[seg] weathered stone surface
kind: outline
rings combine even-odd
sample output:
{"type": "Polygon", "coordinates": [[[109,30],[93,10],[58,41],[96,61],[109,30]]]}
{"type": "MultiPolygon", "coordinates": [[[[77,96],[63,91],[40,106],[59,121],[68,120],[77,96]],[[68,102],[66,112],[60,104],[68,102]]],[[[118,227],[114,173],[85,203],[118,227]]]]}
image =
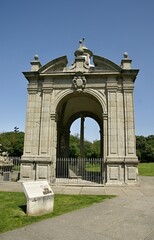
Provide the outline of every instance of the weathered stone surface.
{"type": "Polygon", "coordinates": [[[135,142],[134,111],[133,92],[135,79],[138,73],[138,69],[131,69],[131,62],[126,52],[120,66],[105,58],[96,56],[80,42],[80,47],[75,53],[75,59],[71,66],[67,67],[67,60],[66,56],[51,61],[42,67],[37,56],[35,56],[31,71],[23,73],[28,81],[28,99],[26,119],[26,126],[24,148],[21,167],[21,180],[37,180],[46,179],[53,183],[56,176],[56,161],[57,157],[68,157],[69,151],[69,133],[71,124],[82,114],[87,117],[91,117],[96,120],[100,128],[101,136],[101,142],[102,156],[104,163],[104,184],[113,185],[136,184],[138,179],[137,162],[135,142]],[[91,63],[93,57],[93,64],[91,63]]]}
{"type": "Polygon", "coordinates": [[[42,215],[53,211],[54,203],[54,194],[52,190],[47,181],[34,181],[32,182],[23,182],[23,189],[25,194],[27,198],[27,214],[30,215],[36,216],[37,215],[42,215]]]}

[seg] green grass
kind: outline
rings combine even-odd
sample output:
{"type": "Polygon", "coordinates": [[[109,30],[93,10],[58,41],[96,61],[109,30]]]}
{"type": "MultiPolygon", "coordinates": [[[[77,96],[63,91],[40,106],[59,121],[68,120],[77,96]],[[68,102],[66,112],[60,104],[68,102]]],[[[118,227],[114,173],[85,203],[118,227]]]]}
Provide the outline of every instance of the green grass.
{"type": "Polygon", "coordinates": [[[101,171],[101,167],[100,163],[91,163],[87,162],[85,168],[86,171],[89,172],[100,172],[101,171]]]}
{"type": "Polygon", "coordinates": [[[154,163],[141,163],[138,165],[139,175],[144,176],[154,176],[154,163]]]}
{"type": "Polygon", "coordinates": [[[24,194],[25,193],[17,192],[0,192],[0,233],[4,232],[25,226],[26,225],[45,219],[54,217],[75,210],[86,207],[90,205],[95,203],[102,202],[103,200],[112,198],[115,196],[105,195],[100,195],[96,196],[90,195],[61,195],[59,194],[54,196],[54,211],[51,213],[40,216],[27,216],[25,212],[26,208],[26,198],[24,194]]]}

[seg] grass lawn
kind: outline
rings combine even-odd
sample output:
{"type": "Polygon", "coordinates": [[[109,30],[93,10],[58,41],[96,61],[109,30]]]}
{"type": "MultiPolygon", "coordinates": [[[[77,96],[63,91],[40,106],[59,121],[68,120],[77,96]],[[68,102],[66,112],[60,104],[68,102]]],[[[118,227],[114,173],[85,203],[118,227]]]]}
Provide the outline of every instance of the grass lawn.
{"type": "MultiPolygon", "coordinates": [[[[138,168],[140,177],[141,176],[154,176],[154,163],[139,163],[138,168]]],[[[86,166],[86,171],[89,172],[100,172],[101,170],[100,164],[98,163],[99,164],[95,163],[91,164],[92,163],[87,163],[86,166]]]]}
{"type": "Polygon", "coordinates": [[[138,165],[139,175],[144,176],[154,176],[154,163],[141,163],[138,165]]]}
{"type": "Polygon", "coordinates": [[[86,171],[89,172],[100,172],[101,171],[101,167],[100,163],[91,163],[87,162],[85,168],[86,171]]]}
{"type": "Polygon", "coordinates": [[[35,217],[33,216],[27,216],[25,212],[26,208],[26,198],[23,192],[0,192],[0,233],[4,232],[15,229],[15,228],[19,228],[32,223],[37,222],[41,220],[53,217],[78,209],[83,208],[95,203],[101,202],[106,199],[110,199],[114,197],[115,196],[105,195],[106,196],[101,195],[97,196],[89,195],[61,195],[59,194],[54,196],[54,211],[51,213],[40,216],[35,217]]]}

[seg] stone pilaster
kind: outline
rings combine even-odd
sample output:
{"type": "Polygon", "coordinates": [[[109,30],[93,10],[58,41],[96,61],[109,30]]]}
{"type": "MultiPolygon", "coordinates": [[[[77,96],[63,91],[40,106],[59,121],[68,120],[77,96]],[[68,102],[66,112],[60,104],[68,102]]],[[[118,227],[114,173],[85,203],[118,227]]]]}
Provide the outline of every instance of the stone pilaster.
{"type": "Polygon", "coordinates": [[[117,130],[117,88],[116,79],[112,78],[113,79],[109,79],[107,85],[107,91],[108,113],[108,156],[113,156],[117,155],[118,151],[117,138],[118,133],[117,130]]]}
{"type": "Polygon", "coordinates": [[[50,131],[50,112],[51,98],[51,94],[52,94],[51,90],[43,90],[42,97],[42,107],[41,120],[41,124],[40,141],[40,149],[39,153],[40,155],[49,156],[49,141],[50,135],[49,137],[50,131]]]}
{"type": "Polygon", "coordinates": [[[51,181],[54,182],[56,175],[56,161],[57,145],[57,114],[53,113],[51,113],[50,116],[50,138],[49,142],[50,146],[49,155],[50,153],[52,163],[51,168],[51,181]]]}
{"type": "Polygon", "coordinates": [[[118,152],[118,156],[122,156],[121,157],[125,156],[125,133],[124,120],[125,122],[124,113],[124,108],[123,93],[124,92],[120,91],[118,92],[117,93],[117,136],[118,152]]]}
{"type": "Polygon", "coordinates": [[[101,142],[103,142],[103,160],[102,167],[103,183],[105,184],[107,180],[107,175],[106,170],[107,172],[107,166],[106,162],[109,149],[108,148],[108,117],[107,113],[103,113],[103,134],[101,134],[101,142]]]}
{"type": "Polygon", "coordinates": [[[135,134],[134,117],[134,112],[133,95],[133,91],[131,90],[124,90],[124,105],[125,123],[125,128],[126,146],[126,156],[132,155],[136,155],[135,142],[135,134]]]}
{"type": "Polygon", "coordinates": [[[25,132],[24,151],[24,155],[38,155],[39,149],[40,128],[40,124],[41,108],[41,92],[39,92],[32,90],[34,91],[29,91],[27,108],[26,117],[26,127],[25,132]]]}

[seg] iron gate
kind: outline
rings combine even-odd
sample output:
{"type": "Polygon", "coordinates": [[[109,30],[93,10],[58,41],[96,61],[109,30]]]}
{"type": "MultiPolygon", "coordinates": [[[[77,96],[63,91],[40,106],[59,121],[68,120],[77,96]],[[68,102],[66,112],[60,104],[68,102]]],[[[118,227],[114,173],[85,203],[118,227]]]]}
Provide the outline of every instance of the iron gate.
{"type": "Polygon", "coordinates": [[[56,162],[56,183],[59,184],[93,184],[91,183],[98,184],[102,184],[103,182],[103,159],[101,158],[88,159],[86,158],[58,158],[56,162]]]}

